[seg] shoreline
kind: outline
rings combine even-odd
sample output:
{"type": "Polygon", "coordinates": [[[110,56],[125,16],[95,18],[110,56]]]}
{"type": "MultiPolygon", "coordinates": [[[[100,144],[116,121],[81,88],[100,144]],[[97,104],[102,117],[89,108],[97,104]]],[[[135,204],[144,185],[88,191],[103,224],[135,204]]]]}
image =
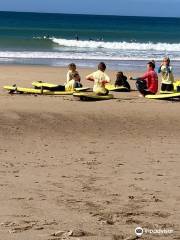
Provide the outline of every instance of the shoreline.
{"type": "MultiPolygon", "coordinates": [[[[22,67],[23,69],[27,68],[44,69],[42,68],[53,69],[66,69],[68,65],[72,62],[74,62],[77,66],[78,69],[82,69],[82,71],[90,69],[89,70],[90,72],[95,70],[97,66],[100,61],[96,61],[96,62],[97,63],[92,66],[81,66],[81,63],[77,62],[73,60],[68,60],[66,66],[60,66],[45,64],[27,64],[9,63],[0,63],[0,67],[10,68],[13,67],[17,67],[18,69],[22,67]]],[[[117,67],[109,65],[107,61],[103,61],[106,63],[107,67],[107,72],[111,72],[122,71],[126,73],[131,75],[134,74],[143,74],[146,70],[146,60],[142,65],[142,61],[139,62],[141,62],[141,66],[136,65],[135,66],[133,61],[127,61],[133,65],[129,65],[128,63],[128,67],[122,64],[118,65],[117,67]]],[[[178,81],[180,78],[180,64],[178,65],[174,65],[172,61],[173,70],[174,69],[174,76],[178,81]]],[[[156,62],[156,73],[159,65],[160,65],[160,61],[158,64],[156,62]]],[[[158,73],[159,77],[159,81],[161,79],[160,75],[158,73]]]]}

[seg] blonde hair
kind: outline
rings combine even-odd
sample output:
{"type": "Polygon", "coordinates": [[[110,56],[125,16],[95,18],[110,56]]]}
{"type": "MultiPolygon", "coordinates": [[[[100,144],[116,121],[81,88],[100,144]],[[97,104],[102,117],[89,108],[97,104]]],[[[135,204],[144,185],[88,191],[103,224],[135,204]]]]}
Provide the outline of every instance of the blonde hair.
{"type": "Polygon", "coordinates": [[[169,57],[165,57],[164,56],[163,61],[168,61],[166,62],[170,63],[170,58],[169,57]]]}

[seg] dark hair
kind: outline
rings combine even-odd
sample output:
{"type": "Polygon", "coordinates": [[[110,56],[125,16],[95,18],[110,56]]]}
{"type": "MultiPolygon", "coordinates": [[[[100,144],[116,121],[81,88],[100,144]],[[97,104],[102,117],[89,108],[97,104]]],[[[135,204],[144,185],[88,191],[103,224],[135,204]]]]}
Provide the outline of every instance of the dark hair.
{"type": "Polygon", "coordinates": [[[154,61],[150,61],[149,63],[148,61],[148,65],[152,68],[155,69],[155,62],[154,61]]]}
{"type": "Polygon", "coordinates": [[[116,75],[119,76],[119,75],[122,76],[124,75],[122,71],[119,71],[119,73],[118,71],[116,75]]]}
{"type": "Polygon", "coordinates": [[[105,71],[106,70],[106,66],[104,62],[100,62],[98,66],[98,69],[102,71],[105,71]]]}
{"type": "Polygon", "coordinates": [[[80,75],[76,72],[70,75],[73,77],[73,78],[78,76],[80,75]]]}
{"type": "Polygon", "coordinates": [[[68,67],[71,68],[76,68],[76,64],[72,63],[71,64],[70,63],[68,67]]]}

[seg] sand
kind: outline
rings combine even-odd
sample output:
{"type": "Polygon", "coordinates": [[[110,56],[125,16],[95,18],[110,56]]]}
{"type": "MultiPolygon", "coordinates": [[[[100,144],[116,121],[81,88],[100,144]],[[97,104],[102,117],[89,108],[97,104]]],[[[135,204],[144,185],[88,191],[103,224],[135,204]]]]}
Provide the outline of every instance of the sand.
{"type": "MultiPolygon", "coordinates": [[[[157,101],[140,98],[136,91],[129,93],[116,93],[114,100],[95,102],[82,102],[74,100],[72,96],[50,96],[10,95],[1,89],[0,102],[0,218],[0,240],[57,240],[64,239],[79,240],[104,240],[137,239],[134,230],[138,226],[148,229],[160,229],[173,230],[172,234],[144,234],[141,239],[180,239],[180,150],[179,146],[180,138],[180,103],[176,101],[157,101]]],[[[16,83],[21,86],[31,86],[31,81],[44,80],[56,83],[62,83],[67,69],[61,68],[22,66],[0,66],[0,80],[1,86],[16,83]]],[[[90,69],[81,69],[82,77],[93,70],[90,69]]],[[[91,86],[91,82],[87,84],[83,81],[84,85],[91,86]]],[[[114,72],[108,72],[113,78],[114,72]]],[[[133,81],[130,85],[135,88],[133,81]]]]}

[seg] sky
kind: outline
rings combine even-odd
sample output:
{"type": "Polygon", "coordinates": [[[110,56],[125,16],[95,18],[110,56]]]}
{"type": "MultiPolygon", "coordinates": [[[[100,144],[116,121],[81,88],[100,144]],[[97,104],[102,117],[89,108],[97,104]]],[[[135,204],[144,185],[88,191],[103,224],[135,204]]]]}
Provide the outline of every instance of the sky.
{"type": "Polygon", "coordinates": [[[137,16],[149,16],[172,17],[180,17],[180,0],[0,0],[0,10],[3,11],[40,12],[64,13],[87,14],[93,14],[114,15],[137,16]]]}

